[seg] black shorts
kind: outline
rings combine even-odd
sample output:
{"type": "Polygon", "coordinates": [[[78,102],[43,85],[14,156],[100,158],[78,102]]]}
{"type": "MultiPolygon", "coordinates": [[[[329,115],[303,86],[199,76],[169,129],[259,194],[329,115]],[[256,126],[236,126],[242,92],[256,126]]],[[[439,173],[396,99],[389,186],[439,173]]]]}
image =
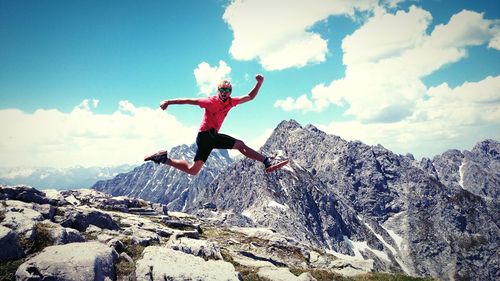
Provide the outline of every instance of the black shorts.
{"type": "Polygon", "coordinates": [[[215,129],[210,129],[210,130],[199,132],[196,139],[197,149],[194,161],[201,160],[205,163],[213,149],[231,149],[235,146],[236,139],[228,135],[223,134],[219,134],[215,129]]]}

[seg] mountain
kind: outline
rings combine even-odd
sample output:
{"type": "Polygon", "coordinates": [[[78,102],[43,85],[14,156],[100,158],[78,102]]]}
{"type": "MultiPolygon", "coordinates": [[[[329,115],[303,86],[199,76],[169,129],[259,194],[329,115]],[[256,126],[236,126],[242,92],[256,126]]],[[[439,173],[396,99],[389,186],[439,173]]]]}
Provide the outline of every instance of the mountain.
{"type": "MultiPolygon", "coordinates": [[[[180,211],[184,210],[188,204],[193,205],[199,192],[199,191],[205,188],[216,176],[220,171],[226,168],[232,161],[226,150],[214,150],[204,166],[203,170],[195,177],[190,176],[185,173],[166,165],[159,165],[152,162],[148,162],[127,173],[121,174],[110,180],[103,180],[96,183],[92,188],[115,196],[119,196],[138,197],[153,202],[162,203],[167,205],[169,209],[180,211]]],[[[196,149],[196,144],[190,146],[184,145],[174,147],[169,153],[169,157],[176,159],[184,159],[191,162],[195,155],[196,149]]]]}
{"type": "Polygon", "coordinates": [[[30,168],[24,168],[20,167],[14,168],[0,168],[0,184],[7,184],[11,185],[26,184],[40,189],[51,188],[55,188],[63,190],[73,188],[90,188],[96,181],[113,178],[119,174],[130,171],[135,166],[131,165],[121,165],[114,167],[83,167],[61,168],[46,168],[42,167],[30,168]]]}
{"type": "MultiPolygon", "coordinates": [[[[431,159],[416,160],[412,155],[398,155],[380,145],[370,146],[357,141],[346,141],[337,136],[329,135],[310,125],[304,127],[292,120],[280,123],[261,150],[264,154],[290,158],[290,165],[274,173],[264,174],[261,163],[245,159],[235,162],[220,170],[212,180],[204,178],[203,187],[182,185],[176,189],[196,189],[192,200],[185,201],[182,209],[201,216],[217,218],[227,225],[267,227],[303,243],[324,249],[338,257],[346,257],[370,263],[374,271],[404,272],[409,275],[430,276],[446,280],[498,280],[500,270],[499,245],[499,209],[498,196],[500,181],[500,142],[493,140],[486,140],[477,144],[471,151],[450,150],[431,159]]],[[[178,174],[167,182],[171,182],[182,176],[178,174]]]]}

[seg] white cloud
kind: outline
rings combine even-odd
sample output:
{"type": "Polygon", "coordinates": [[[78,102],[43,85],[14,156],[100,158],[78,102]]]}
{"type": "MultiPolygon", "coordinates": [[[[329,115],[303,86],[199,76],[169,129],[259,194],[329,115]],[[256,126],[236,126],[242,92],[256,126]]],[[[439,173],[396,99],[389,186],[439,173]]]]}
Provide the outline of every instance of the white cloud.
{"type": "Polygon", "coordinates": [[[319,63],[325,61],[327,52],[327,41],[318,34],[310,31],[314,24],[325,20],[332,15],[346,15],[353,16],[356,11],[371,11],[377,6],[378,0],[346,1],[314,0],[309,1],[295,0],[284,1],[276,0],[236,0],[231,3],[225,11],[223,18],[232,29],[234,38],[229,51],[236,60],[249,60],[258,59],[266,70],[279,70],[294,67],[301,67],[311,63],[319,63]]]}
{"type": "Polygon", "coordinates": [[[382,12],[376,14],[371,18],[360,28],[350,35],[345,37],[342,42],[342,48],[344,51],[343,61],[346,66],[352,66],[365,63],[375,63],[382,59],[401,55],[405,51],[421,44],[425,37],[425,31],[431,20],[431,14],[421,9],[412,6],[408,12],[398,11],[394,14],[382,12]]]}
{"type": "Polygon", "coordinates": [[[85,100],[68,114],[55,109],[46,110],[41,108],[33,113],[26,113],[16,109],[0,110],[0,118],[4,121],[0,125],[0,130],[3,136],[0,140],[0,160],[3,166],[37,166],[66,167],[78,165],[87,166],[105,166],[140,163],[145,154],[185,143],[193,143],[198,128],[183,125],[176,118],[160,109],[153,109],[145,107],[137,107],[128,101],[121,101],[117,110],[110,114],[97,114],[93,112],[90,106],[94,108],[99,104],[96,100],[85,100]]]}
{"type": "Polygon", "coordinates": [[[496,24],[493,30],[494,37],[493,35],[493,37],[490,41],[488,45],[488,47],[496,50],[500,50],[500,26],[499,21],[496,21],[496,24]]]}
{"type": "Polygon", "coordinates": [[[222,80],[229,79],[229,75],[231,72],[231,68],[224,61],[220,60],[218,66],[211,67],[207,62],[201,62],[198,66],[194,71],[195,76],[197,85],[201,94],[207,96],[211,95],[217,88],[218,83],[222,80]]]}
{"type": "Polygon", "coordinates": [[[322,111],[330,104],[348,103],[348,108],[345,114],[354,116],[358,120],[364,123],[389,122],[397,122],[411,116],[418,102],[424,99],[427,89],[421,79],[448,64],[458,61],[466,56],[466,47],[489,43],[493,46],[497,27],[497,21],[484,19],[482,14],[465,10],[453,16],[447,25],[437,25],[431,34],[426,34],[431,20],[430,13],[413,5],[407,12],[399,11],[393,14],[380,9],[357,30],[343,40],[344,62],[346,66],[345,77],[333,81],[328,85],[319,85],[313,88],[310,101],[314,105],[307,109],[299,106],[298,100],[290,97],[275,103],[276,107],[314,111],[322,111]]]}
{"type": "Polygon", "coordinates": [[[418,157],[431,157],[451,148],[466,149],[471,149],[476,142],[487,138],[500,139],[500,76],[488,77],[478,82],[467,82],[455,88],[450,88],[446,83],[429,89],[427,98],[418,102],[411,117],[392,123],[378,123],[364,124],[358,121],[344,122],[334,122],[320,127],[328,132],[342,137],[349,140],[360,140],[371,145],[381,144],[398,153],[404,154],[409,152],[413,153],[418,157]]]}
{"type": "Polygon", "coordinates": [[[289,97],[288,98],[284,100],[280,100],[276,101],[274,105],[275,107],[279,107],[286,111],[299,110],[305,112],[314,110],[313,105],[313,104],[308,98],[305,94],[301,96],[296,100],[295,100],[289,97]]]}

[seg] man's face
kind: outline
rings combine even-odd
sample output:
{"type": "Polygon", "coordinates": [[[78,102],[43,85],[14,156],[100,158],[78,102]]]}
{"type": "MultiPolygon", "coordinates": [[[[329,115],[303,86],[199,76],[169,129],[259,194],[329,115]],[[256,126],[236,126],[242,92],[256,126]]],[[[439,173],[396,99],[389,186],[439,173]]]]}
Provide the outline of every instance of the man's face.
{"type": "Polygon", "coordinates": [[[218,95],[220,99],[220,100],[225,101],[229,98],[232,92],[232,88],[230,87],[220,87],[218,90],[218,95]]]}

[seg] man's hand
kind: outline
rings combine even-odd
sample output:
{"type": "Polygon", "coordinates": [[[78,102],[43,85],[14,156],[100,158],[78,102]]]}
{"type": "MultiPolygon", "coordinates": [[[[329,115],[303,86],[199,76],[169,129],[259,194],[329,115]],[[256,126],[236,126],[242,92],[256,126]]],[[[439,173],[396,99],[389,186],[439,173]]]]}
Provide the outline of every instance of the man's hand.
{"type": "Polygon", "coordinates": [[[166,110],[169,104],[168,102],[170,101],[167,100],[165,100],[160,103],[160,107],[162,110],[166,110]]]}
{"type": "Polygon", "coordinates": [[[257,74],[255,77],[255,78],[259,84],[262,84],[264,79],[264,76],[260,74],[257,74]]]}

